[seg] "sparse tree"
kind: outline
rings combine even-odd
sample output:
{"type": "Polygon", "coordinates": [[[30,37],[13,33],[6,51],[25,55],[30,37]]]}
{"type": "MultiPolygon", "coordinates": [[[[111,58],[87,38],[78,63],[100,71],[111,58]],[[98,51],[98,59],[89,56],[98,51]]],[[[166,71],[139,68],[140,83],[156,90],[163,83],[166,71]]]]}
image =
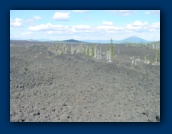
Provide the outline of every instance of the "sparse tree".
{"type": "Polygon", "coordinates": [[[115,48],[113,44],[113,40],[111,39],[110,49],[111,53],[110,51],[111,55],[111,59],[112,58],[115,56],[115,48]]]}
{"type": "Polygon", "coordinates": [[[101,44],[100,46],[100,60],[101,58],[101,44]]]}
{"type": "Polygon", "coordinates": [[[89,47],[87,47],[86,50],[86,57],[89,57],[89,47]]]}
{"type": "Polygon", "coordinates": [[[97,56],[97,47],[95,45],[94,54],[94,58],[98,57],[97,56]]]}
{"type": "Polygon", "coordinates": [[[105,46],[104,51],[105,56],[106,56],[107,50],[105,46]]]}
{"type": "Polygon", "coordinates": [[[156,49],[155,49],[156,61],[156,62],[160,62],[160,50],[156,49]]]}
{"type": "Polygon", "coordinates": [[[92,57],[94,57],[95,48],[96,47],[92,46],[92,57]]]}
{"type": "Polygon", "coordinates": [[[112,62],[111,59],[112,58],[111,55],[111,51],[108,51],[108,62],[112,62]]]}

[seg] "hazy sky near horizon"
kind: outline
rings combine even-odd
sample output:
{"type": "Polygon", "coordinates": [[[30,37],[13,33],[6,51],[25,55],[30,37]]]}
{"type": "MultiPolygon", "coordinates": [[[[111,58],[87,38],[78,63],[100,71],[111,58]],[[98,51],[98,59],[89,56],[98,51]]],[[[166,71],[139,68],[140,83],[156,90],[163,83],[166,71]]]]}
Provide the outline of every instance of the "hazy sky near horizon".
{"type": "Polygon", "coordinates": [[[147,40],[155,41],[160,40],[160,10],[10,10],[10,39],[38,39],[61,40],[73,39],[80,40],[110,40],[111,38],[114,40],[120,40],[132,36],[137,36],[147,40]]]}

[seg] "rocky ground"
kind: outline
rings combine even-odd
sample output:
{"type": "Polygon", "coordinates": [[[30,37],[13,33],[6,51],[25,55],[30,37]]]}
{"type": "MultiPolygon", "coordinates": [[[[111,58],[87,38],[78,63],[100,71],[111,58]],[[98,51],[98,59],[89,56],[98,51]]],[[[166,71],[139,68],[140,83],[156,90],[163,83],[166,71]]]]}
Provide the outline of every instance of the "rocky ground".
{"type": "Polygon", "coordinates": [[[83,54],[69,54],[55,55],[48,52],[47,46],[31,46],[28,48],[20,46],[11,46],[10,49],[10,121],[13,122],[160,122],[160,65],[152,65],[140,63],[135,66],[131,64],[129,57],[133,55],[139,56],[137,55],[144,53],[152,53],[151,50],[147,50],[143,48],[133,47],[120,47],[120,54],[110,63],[104,60],[98,60],[88,57],[83,54]]]}

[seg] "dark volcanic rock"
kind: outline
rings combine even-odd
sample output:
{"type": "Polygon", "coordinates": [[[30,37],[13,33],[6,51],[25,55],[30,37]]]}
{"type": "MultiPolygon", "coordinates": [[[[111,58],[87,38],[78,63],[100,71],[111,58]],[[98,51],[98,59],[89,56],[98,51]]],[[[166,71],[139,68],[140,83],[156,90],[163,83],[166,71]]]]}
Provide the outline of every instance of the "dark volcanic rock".
{"type": "Polygon", "coordinates": [[[16,47],[10,47],[10,121],[15,122],[160,122],[160,67],[151,65],[141,64],[134,66],[129,62],[129,57],[135,55],[139,55],[143,57],[145,53],[151,55],[151,50],[149,51],[143,48],[119,46],[120,50],[120,54],[110,63],[104,59],[100,60],[94,59],[90,57],[87,58],[84,54],[67,54],[57,55],[50,53],[47,46],[41,46],[31,46],[28,48],[20,46],[16,47]]]}

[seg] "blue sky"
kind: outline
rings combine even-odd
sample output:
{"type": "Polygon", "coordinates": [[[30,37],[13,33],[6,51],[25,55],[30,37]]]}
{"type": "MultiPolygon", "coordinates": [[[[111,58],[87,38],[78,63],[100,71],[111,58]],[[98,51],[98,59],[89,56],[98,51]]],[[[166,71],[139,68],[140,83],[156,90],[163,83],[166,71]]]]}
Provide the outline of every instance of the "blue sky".
{"type": "Polygon", "coordinates": [[[10,10],[10,39],[38,39],[61,40],[73,39],[82,40],[110,40],[111,38],[115,40],[120,40],[132,36],[138,36],[147,40],[151,40],[153,41],[160,40],[160,10],[10,10]]]}

